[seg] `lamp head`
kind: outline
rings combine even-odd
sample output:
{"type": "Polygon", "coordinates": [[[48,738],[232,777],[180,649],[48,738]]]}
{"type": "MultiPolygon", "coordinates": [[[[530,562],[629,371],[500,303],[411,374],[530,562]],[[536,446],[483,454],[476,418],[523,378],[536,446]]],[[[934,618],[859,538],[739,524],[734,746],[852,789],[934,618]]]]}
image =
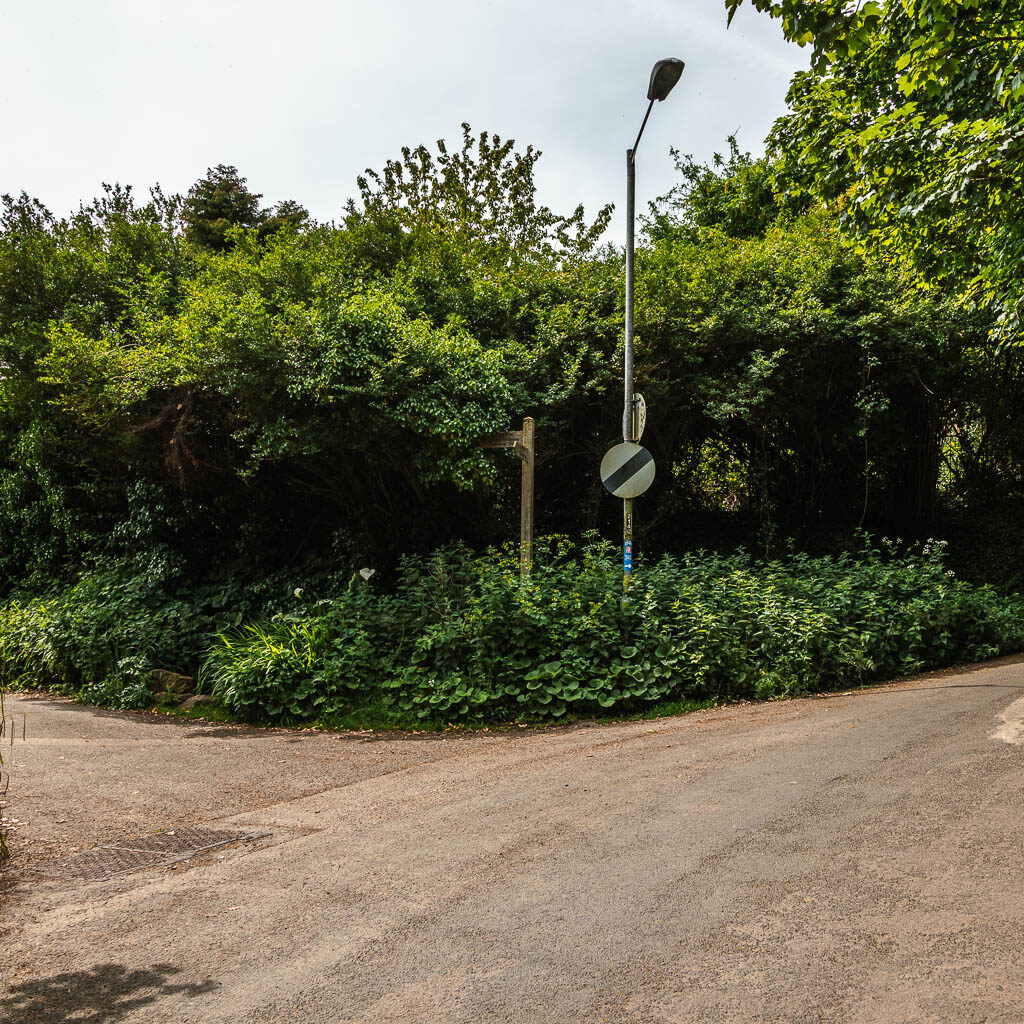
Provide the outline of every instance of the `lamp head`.
{"type": "Polygon", "coordinates": [[[677,58],[668,58],[657,61],[652,70],[647,96],[649,101],[664,100],[678,81],[685,67],[685,62],[677,58]]]}

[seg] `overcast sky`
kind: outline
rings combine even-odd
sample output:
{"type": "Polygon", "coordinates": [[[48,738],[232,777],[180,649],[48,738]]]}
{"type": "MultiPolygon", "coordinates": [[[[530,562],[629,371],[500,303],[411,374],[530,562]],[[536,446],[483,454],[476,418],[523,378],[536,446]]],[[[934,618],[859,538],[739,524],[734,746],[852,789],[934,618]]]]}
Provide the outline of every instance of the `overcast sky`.
{"type": "Polygon", "coordinates": [[[723,0],[296,0],[49,0],[35,4],[6,1],[0,34],[0,192],[28,192],[62,215],[97,193],[102,182],[120,181],[145,194],[152,183],[183,193],[215,163],[235,164],[267,204],[291,197],[323,221],[337,218],[361,171],[398,155],[401,146],[459,138],[461,121],[543,150],[537,173],[541,201],[564,213],[582,201],[590,214],[609,201],[618,207],[609,237],[621,242],[624,150],[632,143],[644,112],[650,66],[659,58],[676,55],[687,62],[685,74],[668,100],[655,106],[638,157],[638,209],[673,183],[670,145],[706,160],[736,131],[743,147],[760,153],[771,122],[784,111],[787,86],[793,72],[807,64],[807,52],[785,43],[778,24],[744,6],[728,31],[723,0]]]}

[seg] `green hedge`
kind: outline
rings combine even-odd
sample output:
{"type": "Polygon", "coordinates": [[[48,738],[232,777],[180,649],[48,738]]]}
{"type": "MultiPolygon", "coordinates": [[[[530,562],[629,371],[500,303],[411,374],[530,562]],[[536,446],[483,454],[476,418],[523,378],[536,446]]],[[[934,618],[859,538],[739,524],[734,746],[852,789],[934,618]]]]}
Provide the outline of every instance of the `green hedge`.
{"type": "Polygon", "coordinates": [[[1024,599],[965,584],[945,569],[938,544],[911,553],[867,547],[857,555],[759,562],[745,552],[665,557],[636,573],[627,606],[622,606],[620,564],[606,545],[579,549],[552,540],[540,546],[537,569],[526,585],[519,580],[517,560],[505,551],[477,557],[459,547],[404,561],[393,591],[383,594],[357,576],[330,596],[308,600],[301,587],[277,610],[241,624],[243,598],[210,600],[210,590],[161,599],[159,587],[99,573],[51,599],[12,603],[0,611],[0,673],[11,686],[51,685],[98,703],[137,707],[151,701],[146,683],[151,666],[199,672],[201,681],[236,716],[255,721],[286,723],[346,721],[374,709],[397,722],[491,722],[641,711],[659,702],[770,699],[844,687],[1024,649],[1024,599]]]}

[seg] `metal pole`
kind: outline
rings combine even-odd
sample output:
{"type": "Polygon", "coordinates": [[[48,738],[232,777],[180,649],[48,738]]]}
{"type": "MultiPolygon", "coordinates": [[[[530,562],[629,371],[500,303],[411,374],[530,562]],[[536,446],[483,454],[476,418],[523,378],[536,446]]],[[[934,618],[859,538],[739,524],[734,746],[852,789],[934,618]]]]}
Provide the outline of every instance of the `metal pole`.
{"type": "MultiPolygon", "coordinates": [[[[626,206],[626,261],[624,382],[623,441],[635,441],[634,404],[634,361],[633,338],[634,282],[634,227],[635,179],[634,148],[626,151],[626,181],[627,185],[626,206]]],[[[633,499],[623,499],[623,594],[625,599],[632,570],[633,541],[633,499]]]]}
{"type": "Polygon", "coordinates": [[[626,233],[625,334],[624,355],[624,392],[623,441],[634,441],[633,406],[634,352],[633,347],[634,273],[634,231],[635,177],[634,150],[630,149],[626,151],[627,160],[626,233]]]}

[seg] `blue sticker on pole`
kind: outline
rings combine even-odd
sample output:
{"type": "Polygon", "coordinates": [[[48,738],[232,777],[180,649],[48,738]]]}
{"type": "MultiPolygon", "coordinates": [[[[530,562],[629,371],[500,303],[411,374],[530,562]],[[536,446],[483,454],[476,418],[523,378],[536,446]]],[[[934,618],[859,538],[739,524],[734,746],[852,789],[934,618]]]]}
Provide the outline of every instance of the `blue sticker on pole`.
{"type": "Polygon", "coordinates": [[[628,540],[624,542],[624,572],[632,572],[632,540],[628,540]]]}

